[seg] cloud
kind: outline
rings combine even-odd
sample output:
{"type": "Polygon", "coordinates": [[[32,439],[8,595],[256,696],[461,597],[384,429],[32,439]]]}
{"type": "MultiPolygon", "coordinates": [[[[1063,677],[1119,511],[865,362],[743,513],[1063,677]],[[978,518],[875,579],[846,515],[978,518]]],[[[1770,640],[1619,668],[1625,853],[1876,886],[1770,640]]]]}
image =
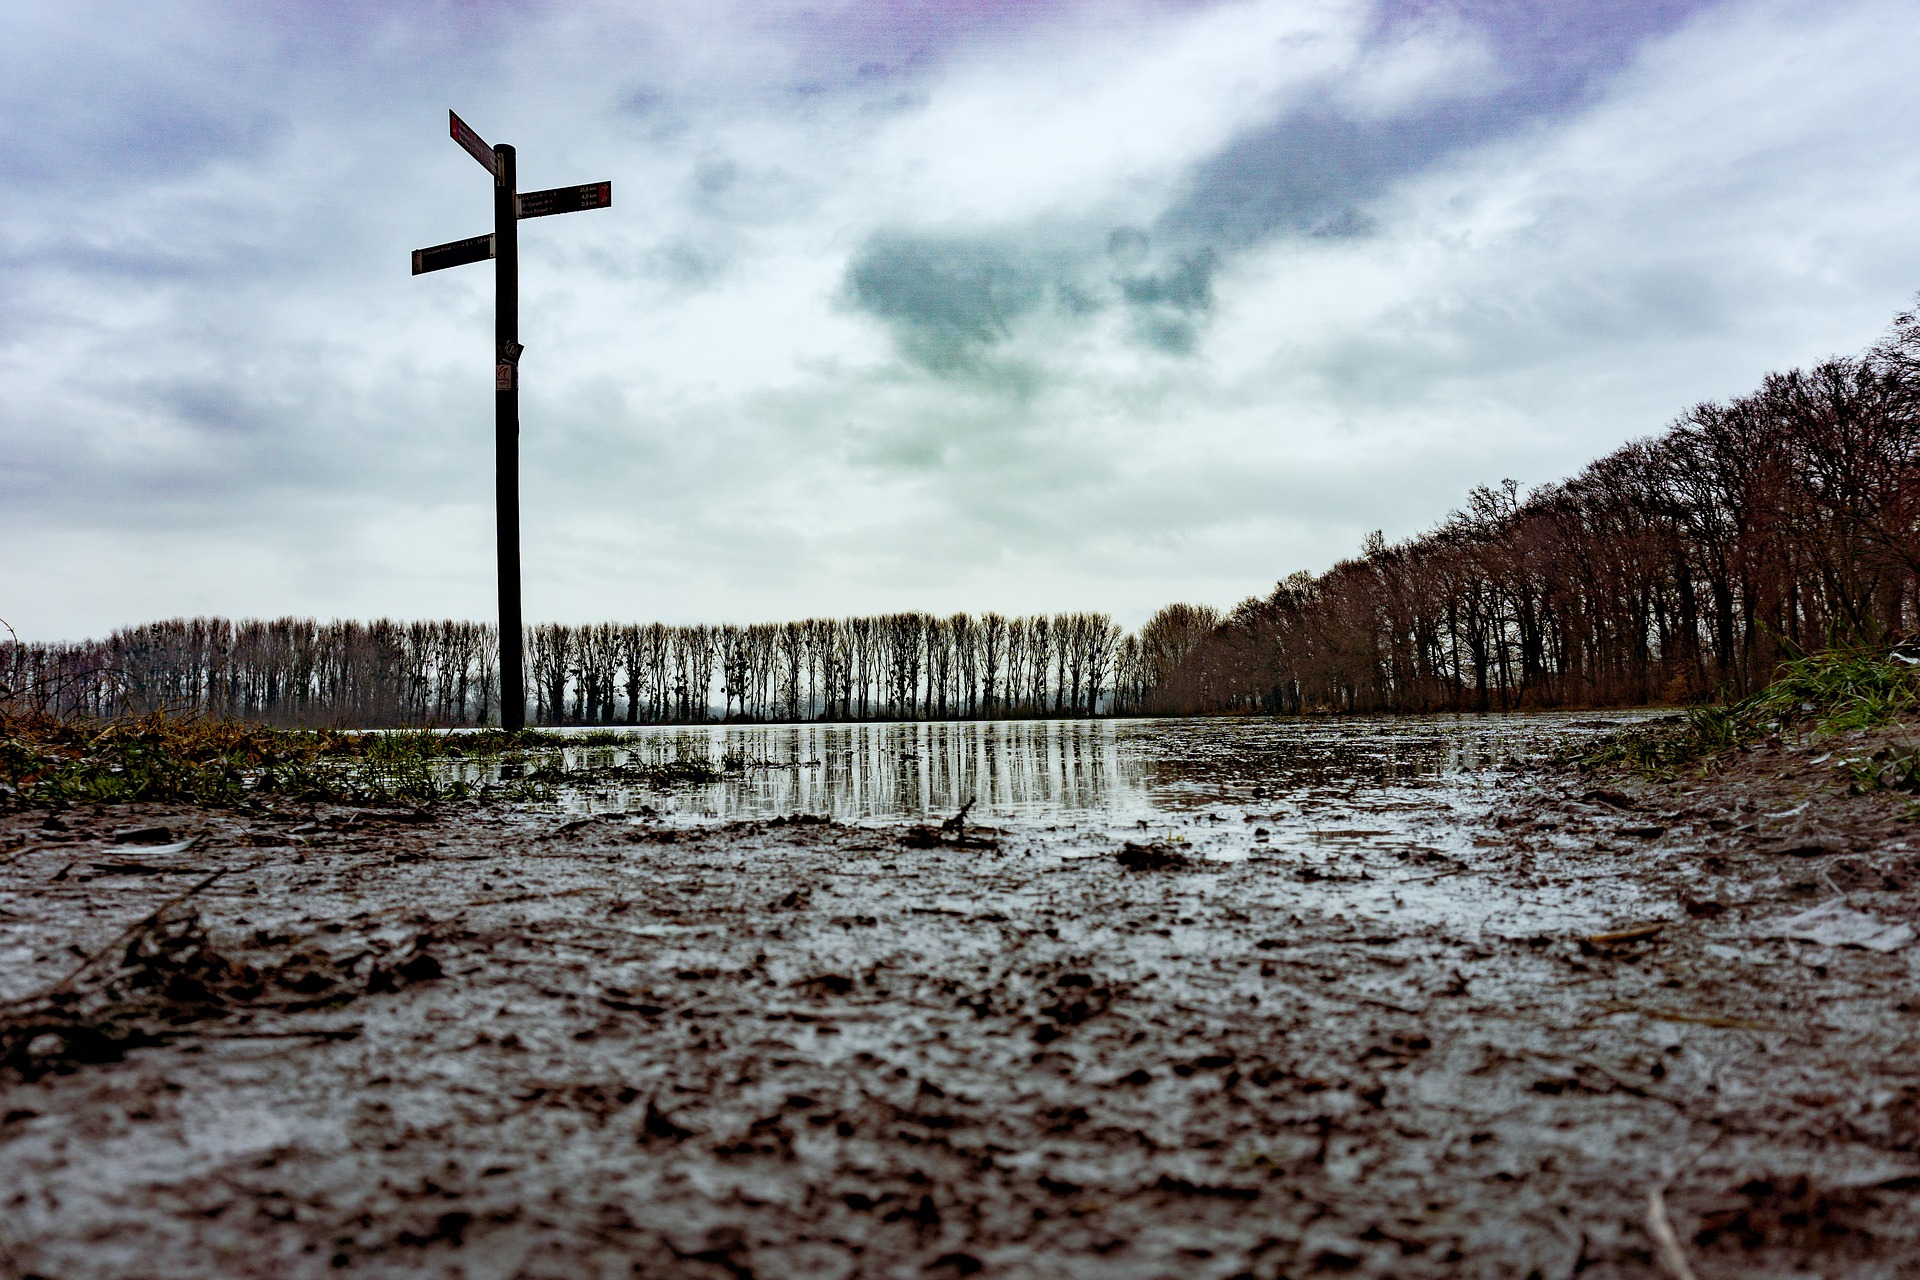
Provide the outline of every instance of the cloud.
{"type": "Polygon", "coordinates": [[[868,243],[850,262],[845,277],[850,303],[893,326],[908,357],[934,372],[948,373],[977,364],[980,353],[1012,337],[1012,325],[1046,301],[1049,283],[1044,273],[1005,249],[979,243],[945,242],[884,235],[868,243]]]}
{"type": "Polygon", "coordinates": [[[1123,308],[1130,321],[1125,331],[1132,340],[1173,355],[1193,352],[1198,323],[1213,304],[1213,280],[1219,258],[1210,247],[1156,261],[1147,236],[1136,228],[1120,227],[1108,232],[1104,257],[1096,251],[1097,236],[1089,229],[1063,247],[1045,251],[1011,237],[1008,243],[961,241],[887,233],[875,236],[852,257],[846,270],[844,294],[847,304],[887,324],[904,359],[932,374],[988,380],[1020,394],[1031,394],[1036,367],[1005,350],[1052,341],[1062,325],[1095,324],[1109,308],[1123,308]]]}
{"type": "Polygon", "coordinates": [[[1920,146],[1888,126],[1920,106],[1910,72],[1920,39],[1896,0],[1728,0],[1724,4],[1260,3],[877,6],[873,4],[272,10],[208,3],[135,11],[73,5],[22,12],[0,88],[0,174],[20,196],[1,230],[0,613],[31,636],[78,635],[181,610],[488,616],[491,601],[491,276],[484,266],[409,278],[408,250],[486,229],[486,176],[443,136],[446,107],[519,150],[527,187],[613,178],[615,208],[528,224],[522,277],[524,530],[530,617],[727,620],[892,608],[1104,608],[1135,622],[1172,597],[1231,600],[1350,552],[1373,527],[1399,537],[1441,518],[1475,482],[1552,479],[1702,397],[1741,391],[1765,370],[1861,346],[1914,291],[1920,146]]]}
{"type": "MultiPolygon", "coordinates": [[[[1196,354],[1217,271],[1228,258],[1289,234],[1346,240],[1376,234],[1380,221],[1367,210],[1400,183],[1453,157],[1569,109],[1649,36],[1672,28],[1692,5],[1614,4],[1605,22],[1570,18],[1557,8],[1517,22],[1509,10],[1445,5],[1376,11],[1370,28],[1350,20],[1359,10],[1233,9],[1189,24],[1143,60],[1122,55],[1100,85],[1068,102],[991,74],[964,76],[938,108],[900,126],[917,155],[934,154],[933,173],[950,167],[973,178],[971,221],[991,228],[968,239],[904,224],[877,233],[848,264],[846,293],[854,305],[890,325],[904,357],[939,375],[998,371],[984,353],[1013,341],[1018,320],[1042,310],[1095,325],[1112,305],[1125,309],[1130,340],[1172,356],[1196,354]],[[989,178],[969,146],[951,143],[948,117],[1027,116],[1013,149],[996,148],[989,178]],[[1118,184],[1161,193],[1160,205],[1140,204],[1152,227],[1108,226],[1103,260],[1098,206],[1118,184]],[[1132,104],[1145,97],[1173,120],[1142,127],[1132,104]],[[1019,202],[989,213],[989,191],[1019,202]],[[1246,101],[1267,103],[1266,113],[1245,114],[1246,101]],[[1583,51],[1571,59],[1561,46],[1569,40],[1583,51]],[[1030,170],[1047,175],[1030,194],[1030,170]]],[[[1079,73],[1071,65],[1042,84],[1072,84],[1079,73]]],[[[940,189],[943,179],[921,174],[922,186],[940,189]]]]}

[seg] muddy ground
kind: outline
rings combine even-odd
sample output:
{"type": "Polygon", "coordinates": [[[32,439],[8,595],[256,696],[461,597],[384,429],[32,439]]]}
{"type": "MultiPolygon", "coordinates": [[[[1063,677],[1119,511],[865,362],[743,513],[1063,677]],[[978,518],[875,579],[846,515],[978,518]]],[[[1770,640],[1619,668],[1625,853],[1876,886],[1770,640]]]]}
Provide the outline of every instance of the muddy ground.
{"type": "Polygon", "coordinates": [[[146,807],[0,815],[0,1276],[907,1277],[1646,1276],[1687,1264],[1700,1276],[1920,1276],[1920,945],[1881,951],[1765,936],[1784,918],[1834,899],[1887,925],[1920,917],[1920,827],[1909,799],[1843,795],[1829,747],[1762,747],[1686,788],[1507,772],[1404,820],[1468,835],[1451,843],[1367,830],[1368,788],[1223,802],[1138,831],[1032,821],[957,828],[799,820],[730,823],[643,813],[568,821],[546,811],[467,803],[423,814],[327,808],[237,813],[146,807]],[[1658,1191],[1684,1261],[1660,1258],[1647,1205],[1658,1191]]]}

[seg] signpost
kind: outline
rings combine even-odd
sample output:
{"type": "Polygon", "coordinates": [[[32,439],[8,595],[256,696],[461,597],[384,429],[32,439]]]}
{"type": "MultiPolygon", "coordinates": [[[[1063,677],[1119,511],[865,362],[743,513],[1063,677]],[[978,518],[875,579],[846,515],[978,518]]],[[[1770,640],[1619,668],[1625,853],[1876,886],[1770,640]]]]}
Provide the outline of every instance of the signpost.
{"type": "Polygon", "coordinates": [[[611,206],[611,182],[603,182],[517,195],[518,218],[525,219],[611,206]]]}
{"type": "Polygon", "coordinates": [[[490,234],[414,251],[412,271],[415,275],[469,263],[495,258],[494,236],[490,234]]]}
{"type": "Polygon", "coordinates": [[[498,179],[500,172],[494,150],[486,144],[475,131],[450,110],[450,136],[473,156],[485,168],[498,179]]]}
{"type": "Polygon", "coordinates": [[[495,404],[497,551],[498,564],[501,727],[511,732],[524,727],[525,695],[519,537],[518,434],[518,365],[523,348],[518,340],[518,271],[517,226],[518,220],[611,206],[611,181],[524,194],[516,193],[516,149],[507,145],[489,147],[472,128],[450,111],[450,136],[494,176],[494,233],[413,251],[412,272],[417,275],[492,258],[496,265],[495,404]]]}

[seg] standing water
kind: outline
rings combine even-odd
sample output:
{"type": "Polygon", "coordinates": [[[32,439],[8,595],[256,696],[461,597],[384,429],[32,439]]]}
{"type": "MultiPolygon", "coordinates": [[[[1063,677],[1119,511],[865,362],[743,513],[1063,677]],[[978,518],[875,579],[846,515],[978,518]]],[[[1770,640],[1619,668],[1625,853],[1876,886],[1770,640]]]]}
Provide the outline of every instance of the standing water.
{"type": "Polygon", "coordinates": [[[563,763],[582,785],[560,785],[556,799],[569,812],[619,811],[644,805],[692,816],[753,819],[806,812],[844,820],[945,818],[971,802],[970,819],[1162,820],[1234,805],[1277,814],[1359,804],[1372,813],[1399,803],[1429,810],[1448,793],[1484,783],[1505,764],[1645,719],[1645,712],[1596,717],[1565,713],[1281,720],[1236,718],[1070,720],[648,727],[627,731],[621,744],[566,749],[563,763]],[[725,781],[670,790],[592,781],[599,771],[615,777],[623,766],[655,766],[690,758],[731,764],[725,781]]]}
{"type": "MultiPolygon", "coordinates": [[[[1514,796],[1521,762],[1651,717],[1649,712],[1303,719],[1205,718],[668,727],[634,729],[619,744],[563,749],[564,771],[545,770],[555,809],[570,818],[631,813],[689,824],[814,814],[854,823],[943,822],[968,805],[967,823],[990,827],[1009,843],[1069,858],[1108,854],[1125,841],[1159,847],[1212,865],[1259,857],[1283,859],[1300,882],[1296,897],[1338,910],[1489,925],[1496,917],[1517,928],[1541,928],[1602,909],[1590,896],[1493,893],[1471,868],[1486,862],[1481,843],[1491,811],[1514,796]],[[628,781],[644,768],[692,758],[728,764],[722,782],[661,788],[628,781]]],[[[1583,857],[1579,839],[1544,836],[1543,854],[1583,857]]]]}

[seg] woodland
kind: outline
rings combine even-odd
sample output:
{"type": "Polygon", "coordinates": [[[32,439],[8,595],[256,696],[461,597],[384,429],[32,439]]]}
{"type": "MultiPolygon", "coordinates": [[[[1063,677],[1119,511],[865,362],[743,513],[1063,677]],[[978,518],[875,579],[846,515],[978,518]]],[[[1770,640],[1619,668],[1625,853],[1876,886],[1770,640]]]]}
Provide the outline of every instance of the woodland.
{"type": "MultiPolygon", "coordinates": [[[[1174,603],[1130,633],[1099,612],[1034,615],[901,613],[754,625],[540,624],[526,630],[529,720],[546,725],[1182,714],[1425,712],[1672,704],[1744,696],[1766,685],[1781,660],[1835,646],[1879,645],[1920,630],[1920,315],[1905,313],[1868,352],[1768,376],[1747,396],[1695,406],[1655,436],[1622,446],[1566,480],[1525,491],[1513,480],[1481,488],[1436,528],[1395,544],[1374,533],[1358,554],[1318,574],[1299,572],[1229,610],[1174,603]]],[[[232,620],[206,617],[145,623],[80,643],[0,642],[0,709],[110,718],[156,710],[290,726],[459,726],[498,720],[497,630],[462,621],[232,620]]]]}

